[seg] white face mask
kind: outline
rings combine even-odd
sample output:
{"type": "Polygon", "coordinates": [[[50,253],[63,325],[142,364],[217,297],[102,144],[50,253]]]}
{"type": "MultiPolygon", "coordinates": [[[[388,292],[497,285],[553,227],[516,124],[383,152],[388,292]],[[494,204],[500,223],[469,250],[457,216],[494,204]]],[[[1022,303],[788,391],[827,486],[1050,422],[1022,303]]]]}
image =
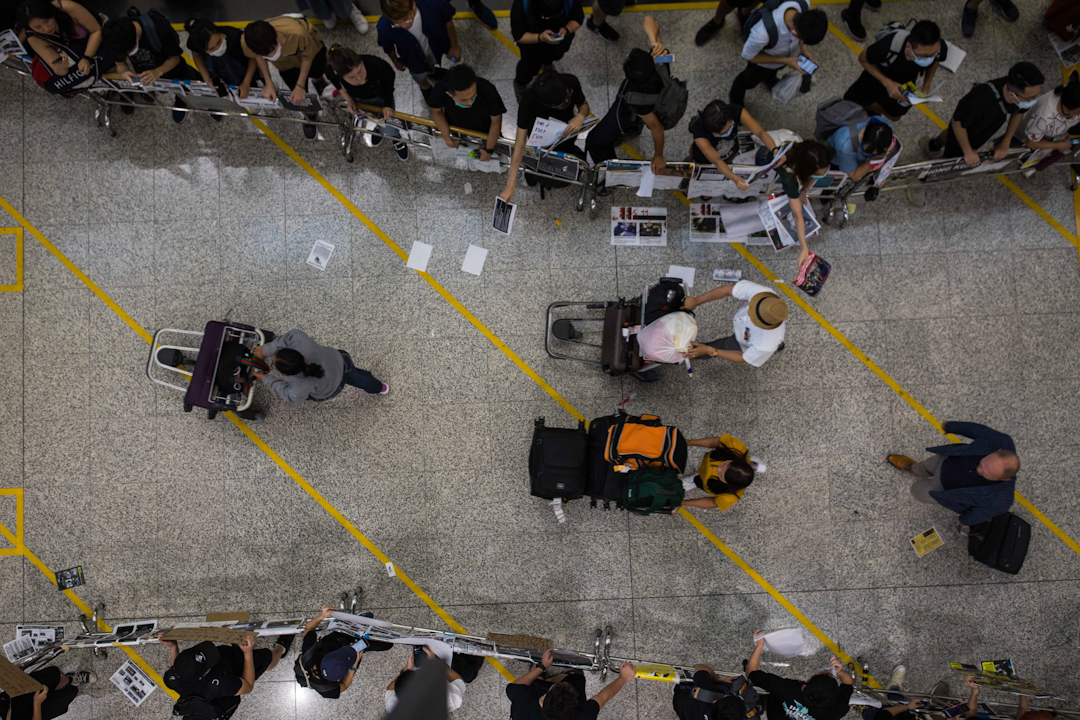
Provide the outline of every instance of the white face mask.
{"type": "Polygon", "coordinates": [[[1021,101],[1017,102],[1017,107],[1021,109],[1028,109],[1034,106],[1037,100],[1028,100],[1026,101],[1021,101]]]}
{"type": "Polygon", "coordinates": [[[221,57],[226,54],[227,45],[227,41],[223,40],[219,47],[213,51],[208,51],[208,55],[215,57],[221,57]]]}
{"type": "Polygon", "coordinates": [[[264,56],[264,59],[271,61],[275,61],[279,59],[281,55],[282,51],[282,47],[280,43],[279,43],[276,50],[272,55],[268,56],[264,56]]]}

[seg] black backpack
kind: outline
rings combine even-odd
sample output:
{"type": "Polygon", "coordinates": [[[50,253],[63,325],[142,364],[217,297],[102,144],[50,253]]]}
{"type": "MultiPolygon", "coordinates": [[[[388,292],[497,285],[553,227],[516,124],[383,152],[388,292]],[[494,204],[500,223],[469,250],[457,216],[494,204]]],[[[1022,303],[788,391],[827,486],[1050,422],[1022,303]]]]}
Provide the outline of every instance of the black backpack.
{"type": "Polygon", "coordinates": [[[172,715],[188,720],[226,720],[232,717],[240,703],[240,697],[236,696],[209,701],[199,696],[182,697],[173,705],[172,715]]]}
{"type": "Polygon", "coordinates": [[[988,521],[971,526],[968,541],[968,552],[977,561],[995,569],[1014,575],[1019,572],[1026,557],[1030,540],[1030,524],[1023,519],[1006,511],[988,521]]]}
{"type": "Polygon", "coordinates": [[[686,111],[688,99],[688,91],[686,82],[672,76],[669,65],[665,64],[659,64],[656,69],[662,80],[662,87],[658,93],[626,92],[620,95],[623,101],[631,105],[653,105],[655,114],[665,129],[673,129],[683,117],[686,111]]]}
{"type": "MultiPolygon", "coordinates": [[[[780,5],[791,0],[767,0],[762,5],[754,10],[749,16],[743,26],[743,36],[744,42],[748,39],[752,29],[759,21],[764,23],[768,36],[768,42],[764,49],[769,49],[775,46],[778,40],[779,32],[773,14],[780,5]]],[[[796,0],[800,7],[800,12],[806,12],[810,9],[807,0],[796,0]]]]}
{"type": "Polygon", "coordinates": [[[744,702],[745,710],[745,719],[750,720],[761,717],[760,697],[754,687],[745,676],[739,676],[727,681],[721,681],[719,687],[728,686],[726,691],[708,689],[697,685],[676,685],[676,696],[672,703],[680,720],[698,720],[698,717],[683,717],[696,705],[704,704],[712,706],[708,708],[709,718],[715,718],[715,705],[725,697],[735,696],[744,702]]]}
{"type": "Polygon", "coordinates": [[[155,52],[161,52],[162,48],[161,40],[157,32],[157,28],[154,21],[155,17],[167,25],[171,24],[167,18],[158,10],[154,8],[149,9],[145,14],[141,14],[137,8],[133,6],[127,10],[127,16],[140,24],[149,43],[155,52]]]}
{"type": "Polygon", "coordinates": [[[529,471],[532,496],[550,500],[561,499],[572,500],[583,496],[587,478],[587,450],[588,438],[583,421],[575,429],[554,428],[546,427],[544,417],[535,420],[533,437],[529,455],[529,471]]]}
{"type": "Polygon", "coordinates": [[[352,639],[338,632],[333,632],[320,639],[310,648],[305,652],[298,656],[294,664],[294,675],[298,684],[311,689],[322,695],[340,689],[339,683],[315,677],[305,668],[311,668],[325,655],[351,643],[352,639]]]}
{"type": "Polygon", "coordinates": [[[891,36],[890,48],[882,67],[890,67],[902,53],[911,30],[917,22],[914,18],[907,23],[892,21],[887,23],[875,33],[875,42],[891,36]]]}

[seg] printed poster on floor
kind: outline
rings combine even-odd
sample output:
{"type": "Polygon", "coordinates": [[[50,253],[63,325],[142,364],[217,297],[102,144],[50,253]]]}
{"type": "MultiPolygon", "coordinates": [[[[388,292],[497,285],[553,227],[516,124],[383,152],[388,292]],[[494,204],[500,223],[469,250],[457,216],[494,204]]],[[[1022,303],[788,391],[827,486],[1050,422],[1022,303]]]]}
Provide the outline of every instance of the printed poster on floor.
{"type": "Polygon", "coordinates": [[[4,651],[7,657],[12,663],[16,663],[29,656],[35,652],[34,644],[31,638],[26,636],[21,636],[3,645],[4,651]]]}
{"type": "Polygon", "coordinates": [[[755,203],[729,204],[711,202],[696,202],[690,204],[690,241],[695,242],[710,242],[747,243],[750,237],[766,237],[755,203]]]}
{"type": "Polygon", "coordinates": [[[63,640],[65,636],[65,630],[63,625],[54,626],[48,625],[16,625],[16,638],[27,637],[32,641],[35,651],[52,644],[58,640],[63,640]]]}
{"type": "Polygon", "coordinates": [[[667,246],[667,209],[658,207],[643,208],[639,207],[613,207],[611,215],[611,244],[618,246],[667,246]]]}
{"type": "Polygon", "coordinates": [[[119,688],[121,692],[131,700],[136,707],[140,706],[157,687],[156,683],[137,665],[129,659],[111,676],[110,681],[119,688]]]}

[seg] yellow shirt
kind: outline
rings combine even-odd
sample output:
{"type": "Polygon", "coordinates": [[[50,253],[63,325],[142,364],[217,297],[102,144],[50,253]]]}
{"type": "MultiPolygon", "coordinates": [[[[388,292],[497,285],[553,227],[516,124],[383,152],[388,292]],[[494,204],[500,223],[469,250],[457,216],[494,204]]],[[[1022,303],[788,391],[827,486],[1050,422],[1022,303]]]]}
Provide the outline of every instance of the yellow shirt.
{"type": "MultiPolygon", "coordinates": [[[[723,511],[728,509],[740,499],[746,488],[739,489],[733,493],[726,493],[714,494],[708,490],[708,484],[710,480],[718,479],[718,468],[722,463],[712,459],[710,450],[704,457],[698,470],[698,474],[702,481],[704,491],[713,497],[716,507],[723,511]]],[[[741,441],[729,434],[723,434],[720,439],[721,445],[740,453],[747,454],[748,450],[745,444],[741,441]]]]}

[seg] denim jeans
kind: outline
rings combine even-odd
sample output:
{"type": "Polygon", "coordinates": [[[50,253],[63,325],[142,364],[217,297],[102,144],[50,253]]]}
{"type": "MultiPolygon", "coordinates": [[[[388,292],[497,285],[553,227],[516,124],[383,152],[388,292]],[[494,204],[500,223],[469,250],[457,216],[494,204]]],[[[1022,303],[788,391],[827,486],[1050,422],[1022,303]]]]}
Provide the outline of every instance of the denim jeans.
{"type": "Polygon", "coordinates": [[[370,394],[376,394],[381,392],[383,383],[372,375],[369,371],[355,367],[349,354],[343,350],[339,350],[344,360],[344,371],[341,383],[338,388],[331,396],[321,399],[309,398],[316,401],[324,401],[334,398],[341,392],[345,385],[350,385],[361,389],[370,394]]]}

